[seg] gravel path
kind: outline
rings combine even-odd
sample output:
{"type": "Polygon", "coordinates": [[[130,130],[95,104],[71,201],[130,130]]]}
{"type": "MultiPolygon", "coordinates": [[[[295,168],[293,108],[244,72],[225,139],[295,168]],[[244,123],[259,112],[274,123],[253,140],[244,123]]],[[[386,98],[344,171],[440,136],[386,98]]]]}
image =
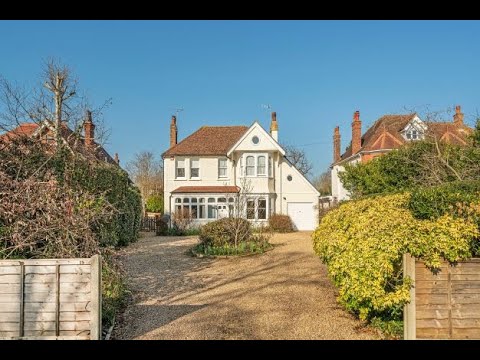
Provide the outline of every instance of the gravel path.
{"type": "Polygon", "coordinates": [[[145,237],[125,250],[122,259],[128,275],[129,286],[133,293],[133,300],[119,319],[112,337],[116,339],[372,339],[378,336],[363,327],[361,323],[343,310],[335,301],[335,289],[328,279],[325,267],[313,253],[309,232],[299,232],[291,234],[276,234],[271,241],[275,246],[273,250],[261,255],[218,259],[195,258],[185,254],[197,241],[197,237],[145,237]]]}

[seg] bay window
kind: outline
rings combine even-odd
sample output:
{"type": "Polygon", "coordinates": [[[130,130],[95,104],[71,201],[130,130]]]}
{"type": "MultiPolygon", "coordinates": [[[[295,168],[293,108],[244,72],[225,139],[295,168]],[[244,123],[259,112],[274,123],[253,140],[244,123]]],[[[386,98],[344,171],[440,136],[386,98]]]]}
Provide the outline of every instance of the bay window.
{"type": "Polygon", "coordinates": [[[265,156],[261,155],[262,156],[258,156],[257,161],[257,175],[266,175],[266,166],[265,156]]]}
{"type": "Polygon", "coordinates": [[[258,201],[258,207],[257,216],[259,220],[266,220],[266,199],[264,198],[259,198],[258,201]]]}
{"type": "Polygon", "coordinates": [[[254,156],[247,156],[246,159],[246,176],[254,176],[255,174],[255,160],[254,156]]]}
{"type": "Polygon", "coordinates": [[[255,219],[255,199],[248,199],[247,202],[247,219],[255,219]]]}
{"type": "Polygon", "coordinates": [[[266,153],[261,154],[245,154],[239,158],[240,176],[255,177],[255,176],[262,177],[266,176],[271,177],[273,176],[273,161],[272,156],[266,153]],[[245,164],[245,170],[244,167],[244,162],[245,164]]]}

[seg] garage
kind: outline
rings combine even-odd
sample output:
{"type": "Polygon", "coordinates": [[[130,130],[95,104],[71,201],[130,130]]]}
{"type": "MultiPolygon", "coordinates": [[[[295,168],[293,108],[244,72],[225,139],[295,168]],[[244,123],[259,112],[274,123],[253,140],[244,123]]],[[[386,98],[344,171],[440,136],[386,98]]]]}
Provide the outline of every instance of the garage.
{"type": "Polygon", "coordinates": [[[291,218],[297,230],[314,230],[316,227],[316,219],[314,205],[313,203],[303,202],[287,202],[287,213],[291,218]]]}

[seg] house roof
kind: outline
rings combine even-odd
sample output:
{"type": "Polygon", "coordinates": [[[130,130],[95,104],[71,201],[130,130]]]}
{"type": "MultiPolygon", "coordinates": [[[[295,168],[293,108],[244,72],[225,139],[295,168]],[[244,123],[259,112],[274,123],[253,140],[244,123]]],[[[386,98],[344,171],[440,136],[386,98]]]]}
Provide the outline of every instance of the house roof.
{"type": "MultiPolygon", "coordinates": [[[[408,141],[402,136],[401,132],[416,115],[415,113],[402,115],[385,115],[378,119],[364,134],[361,138],[361,148],[358,152],[387,150],[399,148],[408,141]]],[[[462,145],[466,145],[466,135],[471,133],[472,129],[465,125],[456,125],[452,122],[424,122],[427,126],[426,134],[437,138],[442,141],[446,141],[453,144],[462,145]]],[[[351,141],[346,150],[341,156],[341,161],[352,156],[351,141]]]]}
{"type": "Polygon", "coordinates": [[[204,126],[172,147],[162,154],[163,157],[174,155],[226,155],[228,151],[242,136],[246,132],[248,128],[247,126],[204,126]]]}
{"type": "Polygon", "coordinates": [[[171,193],[238,193],[240,189],[238,186],[182,186],[172,191],[171,193]]]}
{"type": "MultiPolygon", "coordinates": [[[[95,142],[91,148],[87,148],[84,138],[76,135],[67,125],[66,123],[63,123],[61,132],[63,138],[69,146],[84,155],[93,154],[99,160],[107,162],[112,164],[116,164],[115,160],[110,156],[103,146],[95,142]]],[[[47,131],[50,125],[52,124],[46,121],[40,125],[35,123],[23,123],[7,133],[0,135],[0,141],[8,142],[18,137],[23,136],[32,137],[42,125],[46,125],[44,127],[47,131]]]]}
{"type": "Polygon", "coordinates": [[[22,123],[14,129],[4,134],[1,134],[0,137],[1,140],[7,141],[16,137],[23,136],[30,136],[37,130],[38,126],[38,124],[34,123],[22,123]]]}

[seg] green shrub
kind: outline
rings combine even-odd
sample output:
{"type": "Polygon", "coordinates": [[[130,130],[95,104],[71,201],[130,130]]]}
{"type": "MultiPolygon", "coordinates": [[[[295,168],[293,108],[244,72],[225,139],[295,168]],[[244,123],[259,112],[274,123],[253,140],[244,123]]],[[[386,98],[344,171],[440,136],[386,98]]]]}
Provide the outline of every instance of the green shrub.
{"type": "Polygon", "coordinates": [[[272,231],[283,233],[286,233],[295,231],[293,223],[289,215],[276,214],[272,214],[269,219],[269,226],[272,231]]]}
{"type": "Polygon", "coordinates": [[[200,241],[207,246],[223,246],[227,244],[236,246],[241,242],[249,240],[252,236],[252,231],[250,222],[248,220],[240,218],[225,218],[210,222],[203,226],[200,232],[200,241]]]}
{"type": "Polygon", "coordinates": [[[410,198],[409,207],[415,217],[419,219],[435,219],[446,214],[451,214],[457,212],[458,205],[463,204],[468,204],[480,201],[480,181],[456,181],[433,187],[422,187],[414,189],[410,198]]]}
{"type": "Polygon", "coordinates": [[[410,279],[402,279],[402,254],[409,253],[418,258],[422,258],[429,267],[436,268],[440,266],[442,258],[454,262],[471,256],[470,243],[480,234],[476,225],[463,219],[455,218],[447,214],[433,220],[417,220],[408,209],[409,194],[397,194],[346,202],[326,215],[312,237],[315,251],[327,266],[330,277],[339,289],[339,301],[349,310],[359,315],[361,319],[370,319],[376,316],[388,320],[400,320],[404,303],[409,300],[410,279]]]}
{"type": "Polygon", "coordinates": [[[156,236],[163,236],[168,235],[168,231],[169,229],[168,225],[166,221],[160,218],[159,217],[156,221],[156,236]]]}
{"type": "Polygon", "coordinates": [[[117,263],[109,257],[104,257],[102,263],[102,321],[104,326],[111,326],[114,318],[118,309],[124,305],[127,293],[127,289],[123,280],[122,271],[117,263]]]}
{"type": "Polygon", "coordinates": [[[364,196],[393,193],[408,191],[418,186],[431,186],[456,181],[460,178],[464,180],[474,180],[480,178],[480,148],[468,146],[462,147],[440,142],[437,147],[434,141],[428,140],[412,142],[398,149],[393,150],[366,163],[354,164],[347,164],[344,171],[339,176],[346,190],[350,192],[353,198],[359,198],[364,196]]]}
{"type": "Polygon", "coordinates": [[[146,202],[146,211],[151,212],[158,213],[162,213],[163,215],[164,207],[163,195],[160,194],[149,196],[146,202]]]}
{"type": "Polygon", "coordinates": [[[226,243],[222,245],[215,246],[211,245],[206,245],[205,243],[201,243],[197,245],[191,250],[194,255],[216,256],[225,256],[234,255],[253,254],[262,253],[272,248],[274,246],[269,243],[267,238],[262,236],[255,236],[248,241],[244,241],[240,243],[236,246],[232,244],[226,243]]]}

